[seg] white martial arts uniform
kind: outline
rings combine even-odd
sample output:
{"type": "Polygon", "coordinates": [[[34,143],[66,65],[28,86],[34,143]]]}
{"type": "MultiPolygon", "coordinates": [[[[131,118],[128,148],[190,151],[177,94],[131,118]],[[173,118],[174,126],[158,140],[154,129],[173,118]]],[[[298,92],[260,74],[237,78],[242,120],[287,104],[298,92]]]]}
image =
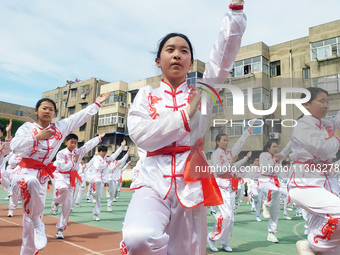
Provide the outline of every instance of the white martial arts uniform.
{"type": "Polygon", "coordinates": [[[5,156],[9,154],[11,150],[10,146],[12,139],[12,137],[9,139],[8,140],[6,136],[5,141],[5,142],[0,141],[0,146],[4,144],[5,144],[4,148],[0,152],[0,165],[2,165],[3,160],[5,156]]]}
{"type": "MultiPolygon", "coordinates": [[[[279,154],[273,155],[268,152],[262,152],[259,157],[261,173],[261,177],[259,179],[260,202],[265,192],[267,195],[267,200],[263,203],[269,209],[270,217],[268,221],[268,232],[275,233],[277,232],[277,226],[279,218],[280,212],[280,186],[278,178],[282,170],[281,162],[286,158],[291,149],[291,143],[289,142],[286,146],[279,154]],[[278,155],[282,155],[284,157],[280,160],[275,160],[274,157],[278,155]]],[[[256,217],[259,213],[257,210],[256,217]]]]}
{"type": "Polygon", "coordinates": [[[104,158],[99,155],[96,155],[93,157],[92,166],[90,166],[92,169],[91,178],[91,182],[92,194],[94,197],[96,201],[95,206],[93,210],[93,214],[98,216],[100,214],[101,210],[101,201],[104,185],[104,184],[108,182],[108,161],[114,161],[119,155],[122,151],[122,146],[120,146],[112,155],[108,157],[104,157],[104,158]]]}
{"type": "Polygon", "coordinates": [[[245,143],[251,132],[247,129],[234,145],[232,149],[226,151],[220,148],[218,148],[212,153],[211,158],[212,166],[215,166],[216,170],[219,166],[221,169],[224,167],[229,169],[229,173],[236,178],[220,178],[219,175],[224,173],[216,173],[216,180],[221,192],[223,199],[223,204],[217,206],[219,210],[215,215],[216,221],[213,229],[208,235],[209,238],[214,241],[218,241],[222,246],[229,245],[230,240],[234,224],[235,194],[238,188],[237,169],[247,161],[246,157],[234,163],[229,162],[233,156],[237,156],[241,151],[245,143]]]}
{"type": "MultiPolygon", "coordinates": [[[[259,183],[258,179],[260,175],[260,170],[258,166],[250,166],[250,172],[248,175],[250,176],[249,179],[247,187],[248,187],[248,194],[249,200],[251,204],[251,210],[254,211],[259,211],[260,213],[261,207],[261,202],[259,199],[259,183]]],[[[255,216],[259,216],[261,215],[257,215],[255,216]]]]}
{"type": "Polygon", "coordinates": [[[332,160],[336,158],[336,154],[339,150],[340,140],[334,135],[333,131],[340,128],[340,111],[335,118],[327,120],[320,120],[312,116],[304,116],[297,121],[297,125],[294,129],[292,137],[292,152],[289,157],[293,161],[292,170],[292,174],[288,184],[289,192],[290,197],[296,204],[307,212],[308,224],[308,242],[311,248],[315,251],[324,254],[339,254],[340,246],[340,228],[338,224],[340,219],[340,198],[330,192],[326,187],[329,180],[329,174],[332,170],[339,171],[339,165],[333,165],[332,160]]]}
{"type": "MultiPolygon", "coordinates": [[[[208,96],[207,114],[203,115],[199,108],[191,120],[186,111],[190,94],[195,94],[197,90],[194,85],[188,85],[185,81],[174,89],[168,84],[162,81],[159,88],[153,89],[150,85],[140,89],[129,112],[128,125],[130,137],[138,147],[152,153],[143,159],[138,175],[131,186],[135,191],[127,211],[123,228],[123,240],[121,244],[121,250],[123,254],[164,255],[176,255],[180,254],[193,255],[205,254],[206,248],[206,210],[202,204],[213,205],[205,201],[201,183],[209,181],[203,179],[186,183],[184,176],[184,171],[189,154],[190,146],[196,144],[195,150],[204,151],[197,144],[204,135],[209,124],[211,109],[214,103],[208,96]],[[183,152],[174,152],[181,149],[187,149],[183,152]],[[170,154],[164,155],[168,149],[170,154]]],[[[212,79],[207,81],[210,85],[224,82],[233,67],[233,63],[238,52],[242,36],[246,26],[246,18],[242,11],[229,11],[224,18],[222,29],[210,55],[209,66],[202,77],[212,79]]],[[[215,182],[214,190],[218,188],[215,182]]]]}
{"type": "Polygon", "coordinates": [[[81,164],[80,162],[79,167],[78,173],[83,182],[78,182],[76,185],[75,193],[73,201],[71,211],[75,204],[79,204],[80,205],[82,198],[85,192],[86,184],[85,169],[86,171],[87,164],[81,164]]]}
{"type": "Polygon", "coordinates": [[[99,136],[92,139],[87,142],[81,147],[77,148],[72,151],[66,148],[58,152],[55,163],[54,164],[57,168],[54,174],[55,178],[54,183],[54,196],[53,201],[58,204],[62,204],[62,208],[61,213],[59,220],[56,225],[56,228],[65,230],[66,228],[70,212],[72,205],[73,198],[75,193],[75,187],[76,183],[82,181],[81,177],[79,176],[78,171],[79,163],[86,153],[92,149],[101,142],[101,138],[99,136]],[[77,162],[74,162],[73,159],[76,155],[79,156],[77,162]]]}
{"type": "Polygon", "coordinates": [[[121,166],[124,166],[128,158],[129,154],[128,151],[121,160],[111,162],[108,166],[108,182],[109,186],[108,187],[109,191],[109,195],[107,199],[107,205],[108,207],[112,206],[112,202],[115,201],[118,192],[119,186],[120,176],[120,172],[121,166]],[[117,167],[117,163],[121,163],[118,165],[117,167]]]}
{"type": "Polygon", "coordinates": [[[15,170],[12,180],[12,187],[13,193],[20,190],[23,203],[23,230],[22,237],[23,241],[21,250],[21,254],[33,255],[36,251],[34,243],[34,225],[40,222],[39,218],[42,218],[44,210],[47,185],[49,177],[55,169],[51,162],[65,138],[71,131],[81,126],[99,111],[100,104],[97,102],[72,115],[68,118],[49,124],[44,130],[53,131],[55,135],[45,140],[37,141],[35,137],[43,128],[36,123],[32,123],[26,122],[18,129],[11,143],[11,150],[23,158],[19,165],[15,170]]]}

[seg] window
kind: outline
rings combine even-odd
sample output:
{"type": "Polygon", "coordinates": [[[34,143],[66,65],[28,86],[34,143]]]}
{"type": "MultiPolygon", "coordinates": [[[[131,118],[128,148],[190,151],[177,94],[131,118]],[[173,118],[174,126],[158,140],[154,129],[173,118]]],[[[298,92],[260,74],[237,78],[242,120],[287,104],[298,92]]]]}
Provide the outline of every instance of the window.
{"type": "Polygon", "coordinates": [[[252,93],[252,98],[253,104],[256,103],[260,103],[262,100],[262,93],[261,88],[253,88],[252,93]]]}
{"type": "Polygon", "coordinates": [[[219,113],[223,113],[223,100],[222,102],[222,106],[219,100],[217,100],[216,103],[217,104],[213,106],[212,111],[213,114],[219,113]]]}
{"type": "Polygon", "coordinates": [[[137,94],[137,92],[135,93],[131,93],[131,102],[132,104],[137,94]]]}
{"type": "Polygon", "coordinates": [[[281,75],[280,64],[280,59],[279,61],[271,62],[270,64],[271,76],[277,76],[281,75]]]}
{"type": "Polygon", "coordinates": [[[23,111],[17,110],[15,110],[15,115],[18,116],[23,116],[23,111]]]}
{"type": "Polygon", "coordinates": [[[84,123],[79,129],[79,131],[85,131],[86,127],[86,123],[84,123]]]}
{"type": "MultiPolygon", "coordinates": [[[[245,121],[240,121],[227,124],[229,127],[227,125],[227,135],[230,136],[240,136],[247,130],[249,126],[248,124],[249,120],[243,120],[245,121]]],[[[252,134],[263,134],[263,128],[265,127],[264,122],[263,120],[259,119],[255,122],[251,135],[252,134]]]]}
{"type": "MultiPolygon", "coordinates": [[[[277,88],[277,102],[281,102],[281,88],[277,88]]],[[[270,101],[272,104],[273,100],[273,89],[271,89],[270,94],[270,101]]]]}
{"type": "Polygon", "coordinates": [[[77,91],[76,89],[72,89],[71,92],[71,98],[74,97],[76,97],[77,91]]]}
{"type": "Polygon", "coordinates": [[[117,90],[118,91],[113,91],[111,92],[109,98],[103,103],[105,104],[109,104],[115,102],[122,102],[126,103],[127,93],[123,91],[117,90]]]}
{"type": "Polygon", "coordinates": [[[326,90],[330,94],[335,94],[340,92],[340,74],[336,74],[336,75],[327,76],[315,78],[312,79],[312,86],[314,87],[318,87],[326,90]]]}
{"type": "Polygon", "coordinates": [[[74,114],[75,110],[75,107],[70,107],[69,110],[69,115],[70,115],[74,114]]]}
{"type": "Polygon", "coordinates": [[[326,114],[325,119],[330,119],[336,116],[338,111],[339,110],[330,110],[329,112],[328,110],[327,116],[326,114]]]}
{"type": "Polygon", "coordinates": [[[232,126],[228,127],[226,127],[228,137],[229,136],[241,136],[242,134],[243,126],[243,122],[233,122],[232,126]]]}
{"type": "Polygon", "coordinates": [[[222,134],[223,132],[223,128],[221,127],[211,127],[211,141],[215,141],[216,140],[216,136],[219,134],[222,134]]]}
{"type": "Polygon", "coordinates": [[[193,73],[188,73],[187,76],[187,84],[196,84],[197,80],[198,79],[203,78],[203,74],[198,72],[191,72],[193,73]]]}
{"type": "Polygon", "coordinates": [[[66,106],[66,101],[68,100],[64,99],[63,98],[62,108],[65,108],[66,106]]]}
{"type": "Polygon", "coordinates": [[[332,57],[336,57],[340,55],[340,37],[335,37],[337,38],[331,38],[321,41],[311,43],[311,60],[320,60],[332,57]]]}
{"type": "MultiPolygon", "coordinates": [[[[255,126],[252,129],[251,134],[262,134],[263,130],[262,129],[264,124],[263,120],[259,119],[258,119],[253,126],[255,126]]],[[[246,131],[247,130],[249,126],[248,124],[249,120],[246,120],[245,123],[244,131],[246,131]]]]}
{"type": "Polygon", "coordinates": [[[115,134],[106,134],[102,139],[102,144],[104,145],[108,145],[115,144],[115,134]]]}
{"type": "Polygon", "coordinates": [[[59,93],[57,93],[56,95],[55,93],[55,97],[54,101],[57,102],[59,101],[59,93]]]}
{"type": "Polygon", "coordinates": [[[123,124],[125,123],[125,115],[118,113],[109,113],[111,114],[107,114],[101,115],[99,116],[98,125],[101,126],[105,125],[116,124],[120,123],[123,124]]]}
{"type": "Polygon", "coordinates": [[[227,93],[226,96],[226,107],[232,107],[233,105],[233,100],[232,93],[227,93]]]}
{"type": "Polygon", "coordinates": [[[303,79],[305,80],[310,79],[310,67],[307,67],[302,69],[303,73],[303,79]]]}
{"type": "Polygon", "coordinates": [[[67,95],[67,91],[63,91],[65,92],[62,94],[67,95]]]}
{"type": "Polygon", "coordinates": [[[85,109],[87,107],[88,103],[86,102],[81,104],[82,109],[85,109]]]}
{"type": "Polygon", "coordinates": [[[256,57],[237,61],[234,64],[234,68],[232,72],[234,77],[236,77],[253,73],[262,72],[268,73],[267,66],[268,68],[268,60],[261,56],[256,57]]]}

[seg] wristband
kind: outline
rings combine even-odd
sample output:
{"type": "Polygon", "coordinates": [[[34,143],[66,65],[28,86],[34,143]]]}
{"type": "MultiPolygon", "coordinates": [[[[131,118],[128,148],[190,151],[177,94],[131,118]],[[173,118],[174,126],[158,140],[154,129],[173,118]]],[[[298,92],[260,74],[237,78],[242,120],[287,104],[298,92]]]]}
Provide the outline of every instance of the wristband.
{"type": "Polygon", "coordinates": [[[235,3],[231,3],[229,6],[230,9],[233,10],[243,10],[243,3],[240,5],[236,5],[235,3]]]}

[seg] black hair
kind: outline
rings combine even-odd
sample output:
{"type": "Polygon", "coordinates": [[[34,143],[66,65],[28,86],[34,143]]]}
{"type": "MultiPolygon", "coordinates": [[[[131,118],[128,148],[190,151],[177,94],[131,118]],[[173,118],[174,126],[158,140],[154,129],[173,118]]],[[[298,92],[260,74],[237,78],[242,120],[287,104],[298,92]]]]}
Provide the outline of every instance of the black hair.
{"type": "Polygon", "coordinates": [[[0,129],[3,134],[5,130],[5,129],[3,125],[0,124],[0,129]]]}
{"type": "Polygon", "coordinates": [[[221,133],[217,135],[215,139],[216,144],[215,149],[219,148],[218,147],[218,146],[217,142],[221,140],[222,136],[227,136],[228,137],[226,134],[222,133],[221,133]]]}
{"type": "Polygon", "coordinates": [[[290,162],[288,161],[282,161],[281,165],[283,166],[290,165],[290,162]]]}
{"type": "Polygon", "coordinates": [[[268,150],[274,142],[275,143],[277,144],[278,143],[274,140],[269,140],[266,144],[263,149],[263,152],[268,152],[268,150]]]}
{"type": "Polygon", "coordinates": [[[78,136],[76,134],[70,133],[72,134],[67,135],[65,139],[67,141],[71,140],[69,139],[74,139],[78,141],[78,136]]]}
{"type": "MultiPolygon", "coordinates": [[[[325,93],[328,97],[329,95],[329,93],[325,90],[321,88],[317,87],[307,87],[309,88],[305,88],[310,92],[311,96],[310,100],[306,103],[311,103],[317,96],[320,93],[325,93]]],[[[306,94],[305,93],[301,93],[300,99],[301,97],[301,99],[306,97],[306,94]]],[[[298,120],[302,118],[305,115],[303,114],[300,116],[299,116],[298,120]]]]}
{"type": "Polygon", "coordinates": [[[157,54],[157,58],[160,58],[161,52],[164,46],[164,45],[170,38],[177,37],[177,36],[182,38],[188,43],[191,54],[191,60],[193,63],[194,59],[193,54],[193,50],[192,45],[190,41],[186,35],[179,33],[178,33],[172,32],[174,33],[170,33],[165,36],[159,41],[157,54]]]}
{"type": "Polygon", "coordinates": [[[105,151],[103,152],[107,152],[108,149],[107,148],[105,145],[101,145],[99,146],[98,147],[98,152],[105,151]]]}
{"type": "Polygon", "coordinates": [[[35,110],[39,110],[38,109],[40,106],[42,102],[46,101],[51,103],[52,104],[53,104],[55,112],[57,112],[56,104],[52,99],[48,98],[43,98],[39,100],[36,104],[35,110]]]}

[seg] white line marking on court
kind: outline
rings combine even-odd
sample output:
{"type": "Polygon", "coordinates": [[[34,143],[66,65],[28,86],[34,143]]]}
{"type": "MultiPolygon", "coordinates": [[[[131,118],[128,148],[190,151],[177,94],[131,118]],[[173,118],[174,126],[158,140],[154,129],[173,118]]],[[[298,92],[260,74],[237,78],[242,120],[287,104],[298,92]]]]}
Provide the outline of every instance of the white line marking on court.
{"type": "Polygon", "coordinates": [[[293,229],[293,233],[300,238],[300,239],[305,240],[305,238],[297,233],[297,227],[300,225],[305,223],[306,222],[301,222],[299,223],[295,225],[294,225],[293,229]]]}
{"type": "MultiPolygon", "coordinates": [[[[104,255],[100,252],[97,252],[82,246],[76,244],[68,241],[63,240],[59,240],[61,241],[72,246],[85,250],[91,254],[98,255],[104,255]]],[[[13,222],[0,218],[3,221],[11,224],[14,225],[22,227],[22,225],[20,224],[16,224],[18,223],[13,222]]],[[[53,237],[51,238],[55,237],[47,234],[46,234],[47,237],[53,237]]]]}
{"type": "MultiPolygon", "coordinates": [[[[261,251],[259,252],[269,254],[282,255],[288,255],[285,253],[273,252],[261,250],[257,248],[253,249],[250,250],[252,251],[261,251]]],[[[248,249],[238,248],[236,249],[238,249],[246,251],[250,251],[248,249]]]]}
{"type": "MultiPolygon", "coordinates": [[[[118,248],[109,250],[101,251],[99,252],[104,253],[105,253],[113,251],[119,251],[120,249],[121,248],[118,248]]],[[[87,253],[89,254],[85,254],[88,255],[92,255],[95,253],[87,253]]]]}

